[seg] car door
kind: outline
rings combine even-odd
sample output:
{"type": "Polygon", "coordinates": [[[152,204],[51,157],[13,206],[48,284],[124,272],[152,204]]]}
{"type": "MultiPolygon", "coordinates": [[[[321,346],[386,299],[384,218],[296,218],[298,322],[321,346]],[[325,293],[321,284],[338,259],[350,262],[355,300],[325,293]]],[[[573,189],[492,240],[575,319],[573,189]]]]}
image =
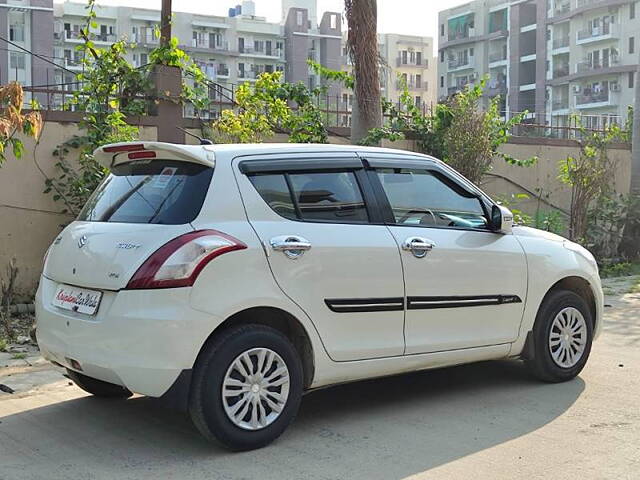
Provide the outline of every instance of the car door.
{"type": "Polygon", "coordinates": [[[404,351],[404,289],[400,254],[394,239],[378,214],[373,193],[367,181],[361,160],[354,154],[328,155],[280,156],[276,159],[269,157],[237,161],[239,168],[236,173],[249,220],[263,243],[274,278],[284,293],[301,307],[313,321],[331,358],[337,361],[343,361],[402,355],[404,351]]]}
{"type": "Polygon", "coordinates": [[[367,157],[371,181],[386,212],[386,221],[400,248],[405,281],[407,307],[405,323],[406,354],[443,351],[509,343],[517,338],[527,290],[527,267],[524,252],[514,235],[496,233],[488,230],[488,199],[481,200],[477,191],[449,169],[438,162],[426,160],[400,162],[395,160],[367,157]]]}

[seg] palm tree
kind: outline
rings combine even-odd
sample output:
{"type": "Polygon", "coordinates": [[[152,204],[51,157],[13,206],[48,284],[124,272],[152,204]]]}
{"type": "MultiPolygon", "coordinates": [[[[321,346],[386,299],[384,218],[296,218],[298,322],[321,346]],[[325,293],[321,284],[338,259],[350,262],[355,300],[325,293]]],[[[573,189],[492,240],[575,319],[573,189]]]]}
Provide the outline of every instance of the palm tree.
{"type": "Polygon", "coordinates": [[[357,143],[366,136],[370,129],[380,127],[382,123],[381,101],[379,75],[379,62],[377,32],[377,0],[345,0],[345,7],[348,26],[348,33],[347,48],[353,64],[355,79],[355,102],[352,114],[352,142],[357,143]]]}

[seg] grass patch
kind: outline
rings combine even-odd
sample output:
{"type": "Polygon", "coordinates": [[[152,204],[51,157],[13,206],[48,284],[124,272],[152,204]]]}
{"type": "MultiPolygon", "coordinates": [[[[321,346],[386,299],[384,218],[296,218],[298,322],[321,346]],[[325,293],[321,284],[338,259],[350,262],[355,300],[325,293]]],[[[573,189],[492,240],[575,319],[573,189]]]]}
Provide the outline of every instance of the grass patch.
{"type": "Polygon", "coordinates": [[[7,346],[7,342],[4,338],[0,338],[0,352],[4,352],[6,350],[7,346]]]}
{"type": "Polygon", "coordinates": [[[639,280],[630,288],[629,293],[640,293],[640,280],[639,280]]]}
{"type": "Polygon", "coordinates": [[[640,275],[640,262],[622,262],[620,263],[601,266],[600,273],[601,278],[606,278],[627,276],[640,275]]]}
{"type": "Polygon", "coordinates": [[[14,353],[11,358],[17,360],[22,360],[27,358],[27,354],[25,353],[14,353]]]}

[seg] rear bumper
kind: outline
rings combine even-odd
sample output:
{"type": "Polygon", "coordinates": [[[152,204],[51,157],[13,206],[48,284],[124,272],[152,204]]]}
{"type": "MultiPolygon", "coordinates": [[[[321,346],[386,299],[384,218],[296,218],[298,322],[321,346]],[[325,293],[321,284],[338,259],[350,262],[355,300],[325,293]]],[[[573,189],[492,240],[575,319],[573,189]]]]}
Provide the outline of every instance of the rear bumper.
{"type": "Polygon", "coordinates": [[[117,292],[105,291],[96,316],[90,316],[61,309],[52,305],[51,300],[55,293],[58,283],[42,276],[36,297],[37,338],[43,355],[46,359],[76,370],[74,361],[80,365],[83,374],[100,380],[124,386],[133,392],[159,398],[175,383],[182,371],[191,369],[203,344],[210,334],[222,320],[191,308],[189,302],[190,288],[121,291],[117,292]]]}

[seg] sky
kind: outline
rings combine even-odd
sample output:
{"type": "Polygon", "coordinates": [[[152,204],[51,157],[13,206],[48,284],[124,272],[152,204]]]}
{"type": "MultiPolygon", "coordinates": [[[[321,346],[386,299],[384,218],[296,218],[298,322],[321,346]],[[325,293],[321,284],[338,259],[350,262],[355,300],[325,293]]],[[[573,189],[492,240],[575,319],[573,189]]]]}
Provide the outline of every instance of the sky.
{"type": "MultiPolygon", "coordinates": [[[[378,16],[379,22],[378,31],[385,33],[400,33],[412,35],[432,36],[437,46],[437,23],[438,11],[466,3],[470,0],[378,0],[378,16]]],[[[226,15],[229,7],[241,2],[241,0],[173,0],[173,7],[174,11],[196,12],[201,14],[226,15]]],[[[256,4],[256,15],[266,17],[270,21],[276,22],[280,21],[281,11],[281,0],[254,0],[256,4]]],[[[161,0],[98,0],[98,4],[113,5],[125,5],[139,7],[160,9],[161,0]]],[[[318,18],[326,11],[343,11],[344,0],[318,0],[318,18]]]]}

